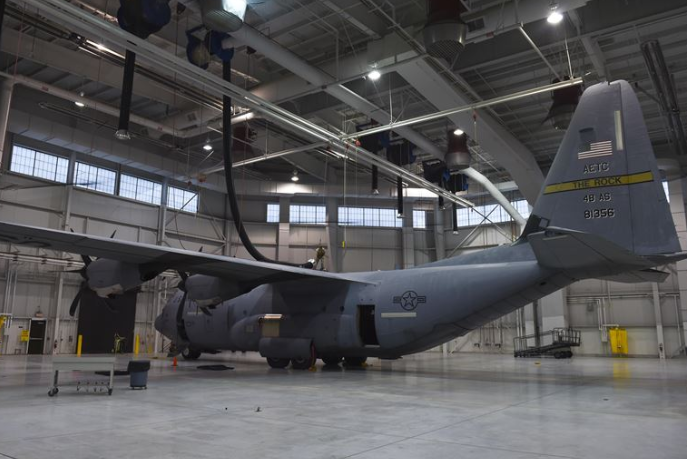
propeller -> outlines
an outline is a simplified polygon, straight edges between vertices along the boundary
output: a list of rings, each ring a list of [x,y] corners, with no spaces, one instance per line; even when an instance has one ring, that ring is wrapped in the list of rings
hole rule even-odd
[[[188,274],[182,271],[177,271],[178,275],[180,276],[181,280],[177,286],[178,289],[185,293],[182,298],[182,305],[185,304],[188,292],[186,286],[186,282],[188,278]],[[212,315],[208,307],[198,306],[199,309],[206,315],[211,317]],[[181,315],[178,309],[177,314],[177,325],[179,325]]]
[[[69,313],[73,318],[80,304],[81,299],[84,293],[91,290],[88,284],[88,276],[87,271],[88,267],[93,261],[88,255],[81,255],[84,265],[81,269],[76,270],[66,271],[72,273],[77,273],[81,276],[83,280],[77,293],[70,306]],[[108,299],[97,297],[107,308],[110,311],[116,313],[118,312]]]

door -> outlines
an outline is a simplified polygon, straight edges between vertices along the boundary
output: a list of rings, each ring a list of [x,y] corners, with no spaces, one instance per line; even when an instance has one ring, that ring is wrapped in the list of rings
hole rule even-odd
[[[358,305],[358,327],[361,340],[365,346],[375,346],[379,345],[376,331],[375,320],[375,305]]]
[[[28,346],[28,354],[38,355],[43,354],[47,320],[33,320],[32,318],[30,325],[29,339]]]

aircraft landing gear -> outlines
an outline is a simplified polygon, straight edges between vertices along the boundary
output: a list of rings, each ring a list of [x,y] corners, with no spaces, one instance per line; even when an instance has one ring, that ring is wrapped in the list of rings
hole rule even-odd
[[[266,358],[268,365],[272,368],[279,369],[283,369],[287,367],[289,365],[290,361],[289,359],[281,358],[268,358],[270,357]]]
[[[313,366],[315,362],[314,356],[307,358],[302,358],[292,359],[291,362],[293,369],[300,370],[306,370]]]
[[[201,351],[196,350],[189,348],[185,348],[181,353],[182,357],[186,360],[197,360],[201,355]]]
[[[366,362],[367,358],[368,357],[344,357],[344,366],[347,367],[351,368],[360,367]]]
[[[343,358],[339,356],[322,356],[321,359],[325,365],[335,366],[342,362]]]

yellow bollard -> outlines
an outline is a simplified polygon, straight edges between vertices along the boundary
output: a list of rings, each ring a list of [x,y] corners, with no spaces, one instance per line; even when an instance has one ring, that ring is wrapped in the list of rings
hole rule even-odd
[[[138,356],[139,355],[140,343],[140,337],[137,333],[135,337],[134,351],[134,355]]]
[[[77,357],[81,357],[83,340],[83,335],[78,335],[77,342]]]

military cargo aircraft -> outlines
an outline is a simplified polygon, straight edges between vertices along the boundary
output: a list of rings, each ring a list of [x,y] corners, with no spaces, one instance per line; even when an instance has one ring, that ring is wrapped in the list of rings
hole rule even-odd
[[[0,238],[5,241],[82,254],[86,265],[82,272],[85,287],[104,297],[122,294],[169,268],[183,273],[179,289],[155,322],[156,329],[170,339],[187,358],[196,358],[205,350],[258,351],[272,367],[306,369],[319,357],[327,364],[337,364],[343,359],[350,365],[359,365],[368,357],[395,358],[433,348],[584,278],[600,278],[624,282],[663,281],[669,274],[652,268],[687,258],[680,246],[638,100],[627,81],[594,85],[584,92],[523,233],[515,243],[403,270],[339,274],[161,247],[0,222]],[[101,257],[93,262],[88,256]]]

